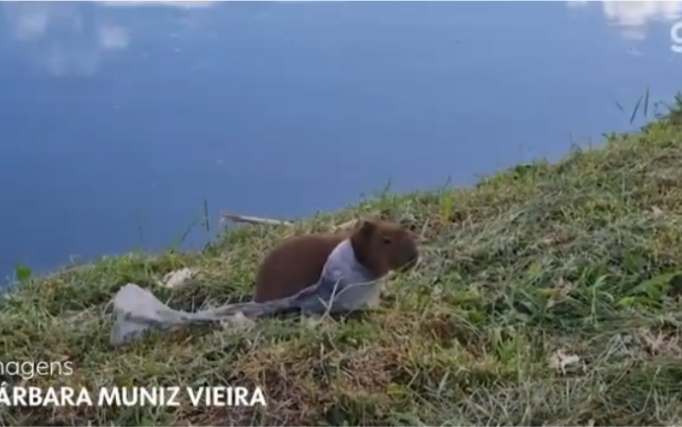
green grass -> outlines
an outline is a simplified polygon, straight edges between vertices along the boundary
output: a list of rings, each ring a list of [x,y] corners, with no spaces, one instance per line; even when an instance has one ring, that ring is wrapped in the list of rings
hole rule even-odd
[[[268,403],[267,408],[163,407],[70,407],[0,408],[0,419],[4,425],[141,425],[190,423],[196,425],[322,425],[680,425],[682,421],[681,304],[682,232],[682,115],[674,112],[635,133],[611,136],[602,149],[574,151],[557,163],[538,162],[498,173],[470,188],[383,196],[344,210],[297,222],[295,227],[249,226],[228,232],[200,253],[128,254],[34,279],[22,272],[24,283],[9,293],[0,312],[0,339],[4,361],[73,361],[73,376],[33,378],[29,384],[97,387],[115,385],[223,385],[263,387]],[[350,320],[262,320],[250,332],[210,329],[149,337],[126,348],[109,347],[110,299],[121,285],[135,281],[175,307],[193,310],[208,302],[217,304],[249,294],[255,270],[265,250],[287,234],[318,230],[376,210],[411,222],[422,237],[423,262],[412,272],[385,282],[385,303],[374,313]],[[192,266],[202,272],[190,288],[173,292],[153,284],[168,271]],[[555,360],[558,354],[568,355],[571,362],[561,370]]]

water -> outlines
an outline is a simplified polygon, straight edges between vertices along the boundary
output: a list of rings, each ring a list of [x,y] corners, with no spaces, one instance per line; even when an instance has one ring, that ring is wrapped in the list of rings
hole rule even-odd
[[[632,129],[646,119],[640,115],[630,124],[630,115],[638,98],[649,88],[651,101],[670,100],[680,87],[681,54],[671,51],[670,28],[682,9],[681,2],[530,2],[526,3],[400,2],[318,2],[153,4],[2,2],[0,34],[0,273],[10,272],[17,261],[43,272],[68,262],[71,255],[80,261],[141,247],[154,250],[172,245],[202,213],[205,199],[214,230],[220,210],[267,217],[293,217],[341,207],[390,184],[394,191],[432,188],[448,183],[467,185],[483,174],[540,156],[557,158],[575,143],[599,143],[604,132]],[[186,244],[197,247],[207,235],[196,227]]]

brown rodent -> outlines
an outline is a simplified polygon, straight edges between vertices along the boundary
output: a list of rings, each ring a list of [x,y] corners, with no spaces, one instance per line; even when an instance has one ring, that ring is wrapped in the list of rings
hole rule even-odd
[[[317,233],[297,236],[286,239],[273,248],[266,256],[257,272],[254,301],[262,302],[291,296],[318,281],[328,257],[337,245],[346,239],[350,239],[357,261],[370,271],[376,279],[384,276],[391,270],[408,269],[414,267],[419,255],[415,239],[410,231],[390,221],[377,219],[368,219],[363,221],[351,231],[335,233]]]

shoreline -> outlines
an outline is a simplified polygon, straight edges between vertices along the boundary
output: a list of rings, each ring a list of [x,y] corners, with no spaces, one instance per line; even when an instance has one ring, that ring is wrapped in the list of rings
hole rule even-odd
[[[5,363],[70,363],[70,373],[34,376],[22,386],[100,389],[104,387],[241,387],[262,389],[267,405],[247,407],[127,406],[2,407],[0,419],[4,424],[123,425],[343,425],[490,425],[672,425],[682,422],[678,380],[682,375],[678,360],[682,355],[682,216],[682,114],[679,96],[675,110],[637,132],[611,135],[600,148],[575,149],[557,162],[538,161],[498,172],[469,187],[386,195],[287,225],[247,225],[226,232],[200,252],[129,253],[29,280],[5,292],[0,317]],[[247,332],[223,328],[152,335],[123,348],[109,347],[110,299],[128,281],[147,288],[173,308],[193,311],[204,305],[237,300],[251,293],[255,269],[267,249],[286,235],[330,228],[377,210],[414,223],[423,237],[423,262],[416,270],[384,282],[382,307],[366,316],[342,320],[297,318],[260,320]],[[166,289],[157,284],[165,274],[187,267],[199,272],[183,289]],[[3,374],[3,382],[20,385],[21,375]]]

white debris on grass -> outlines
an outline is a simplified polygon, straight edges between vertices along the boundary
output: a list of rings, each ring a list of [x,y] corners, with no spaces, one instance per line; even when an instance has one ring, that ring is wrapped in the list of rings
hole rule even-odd
[[[238,313],[231,317],[221,321],[221,326],[226,327],[232,327],[238,330],[244,331],[249,330],[257,324],[251,319],[247,318],[242,312],[238,312]]]
[[[566,368],[572,365],[579,363],[582,359],[580,357],[574,354],[565,354],[562,350],[558,350],[550,356],[548,362],[551,368],[555,369],[566,375]]]
[[[192,269],[187,268],[183,268],[169,273],[164,276],[162,282],[159,282],[161,286],[171,289],[177,289],[187,284],[189,280],[196,276],[197,271]]]

